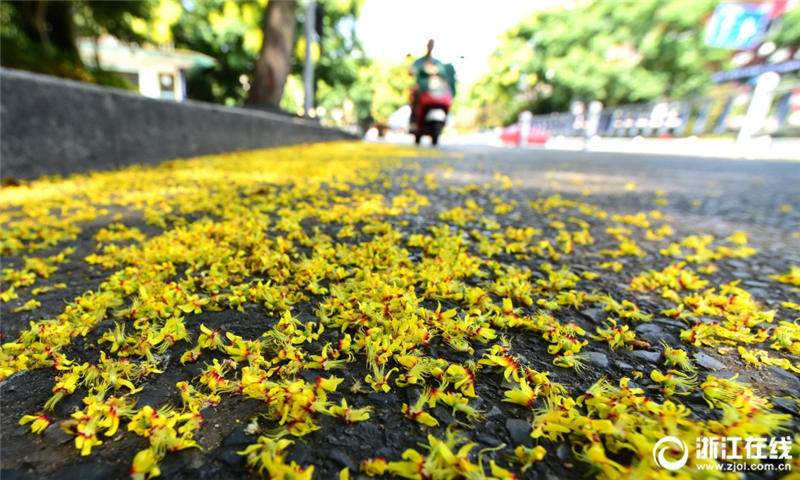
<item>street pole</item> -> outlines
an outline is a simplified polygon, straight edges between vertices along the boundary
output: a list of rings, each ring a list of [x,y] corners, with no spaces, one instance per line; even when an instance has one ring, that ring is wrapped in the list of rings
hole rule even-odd
[[[600,118],[603,106],[601,102],[595,100],[589,103],[588,109],[588,113],[585,124],[584,135],[584,145],[583,149],[587,152],[590,148],[592,140],[597,134]]]
[[[775,72],[767,72],[760,75],[757,79],[750,103],[747,110],[744,121],[740,129],[737,139],[737,143],[742,144],[749,142],[752,138],[763,126],[767,118],[773,99],[775,90],[778,86],[780,82],[780,75]]]
[[[303,78],[305,90],[304,113],[305,117],[310,117],[310,112],[313,107],[314,85],[314,80],[313,63],[311,49],[312,44],[314,40],[314,30],[316,7],[315,0],[308,0],[306,7],[304,25],[304,32],[306,41],[305,48],[305,56],[303,74]]]

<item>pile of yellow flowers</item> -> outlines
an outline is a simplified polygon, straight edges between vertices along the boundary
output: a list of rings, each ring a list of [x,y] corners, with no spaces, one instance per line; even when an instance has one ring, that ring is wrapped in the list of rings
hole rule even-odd
[[[514,182],[499,173],[487,184],[443,188],[453,169],[430,169],[404,158],[421,155],[419,150],[357,143],[334,143],[235,153],[34,182],[0,191],[0,252],[19,266],[3,268],[0,293],[4,314],[36,311],[40,304],[31,297],[66,285],[33,286],[50,278],[65,279],[59,265],[73,259],[104,270],[103,282],[69,301],[60,312],[40,317],[0,349],[0,380],[30,369],[52,368],[58,371],[49,401],[18,421],[39,434],[54,423],[72,436],[79,455],[90,455],[121,429],[146,439],[149,445],[131,457],[131,477],[142,480],[160,475],[159,462],[172,452],[199,447],[197,433],[213,426],[203,417],[236,395],[262,402],[260,420],[272,428],[252,423],[253,442],[239,453],[252,471],[270,478],[312,478],[316,468],[286,459],[297,439],[322,428],[324,416],[341,425],[373,421],[375,410],[361,398],[413,388],[421,392],[397,411],[409,425],[426,432],[427,443],[396,453],[395,458],[359,458],[361,473],[414,479],[517,478],[555,454],[553,447],[562,442],[600,478],[718,475],[699,466],[717,459],[692,459],[682,471],[670,472],[654,464],[653,445],[668,434],[695,446],[694,438],[770,436],[792,425],[792,415],[774,413],[771,400],[754,385],[706,374],[691,362],[689,351],[739,354],[730,360],[742,368],[779,367],[792,374],[800,371],[800,326],[786,313],[800,308],[789,301],[769,311],[736,282],[718,282],[716,261],[755,255],[742,231],[720,241],[709,235],[676,238],[670,218],[658,211],[610,214],[594,204],[557,195],[523,201],[506,197]],[[477,388],[486,375],[497,375],[502,404],[530,423],[533,447],[520,444],[477,450],[468,430],[478,430],[486,412],[476,408]],[[578,386],[590,360],[585,347],[607,351],[653,349],[662,355],[664,369],[629,374],[650,385],[641,389],[628,377],[599,379],[583,390]],[[175,383],[181,404],[140,405],[137,398],[146,383],[177,363],[198,365],[199,374]],[[661,319],[685,321],[678,345],[652,345],[636,336],[636,325]],[[258,337],[211,326],[204,314],[225,310],[237,312],[261,332]],[[102,225],[93,236],[94,252],[76,260],[74,242],[89,225]],[[92,333],[97,338],[91,358],[68,357],[66,348]],[[83,408],[58,419],[54,407],[68,395],[83,395]],[[625,299],[598,288],[609,274],[630,286]],[[715,414],[698,416],[680,401],[697,392]],[[605,321],[581,326],[574,315],[589,309],[602,311]],[[798,286],[798,266],[787,266],[787,272],[769,280]],[[543,220],[535,228],[510,219],[521,211]],[[443,405],[454,421],[446,426],[432,412]],[[519,346],[523,342],[537,344],[536,361]],[[800,468],[800,438],[795,437],[793,463]],[[361,372],[351,385],[343,384],[346,372]],[[656,302],[661,308],[639,307],[638,298]],[[420,216],[435,221],[429,228],[414,224]],[[439,194],[455,199],[451,205],[440,204]],[[601,238],[616,248],[595,248]],[[109,318],[114,326],[94,331]],[[432,354],[436,344],[450,350]]]

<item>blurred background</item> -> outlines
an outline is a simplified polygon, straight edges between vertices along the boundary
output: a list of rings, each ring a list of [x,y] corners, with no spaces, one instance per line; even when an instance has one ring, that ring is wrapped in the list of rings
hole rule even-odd
[[[226,105],[262,109],[313,118],[324,124],[372,138],[404,136],[408,121],[408,90],[414,81],[407,68],[424,53],[426,40],[436,38],[435,58],[454,65],[458,79],[457,93],[446,132],[450,137],[533,145],[559,139],[599,137],[788,138],[800,136],[800,8],[798,0],[735,2],[712,0],[593,0],[487,1],[275,0],[242,1],[220,0],[62,1],[0,1],[0,62],[3,66],[126,89],[166,101],[198,100]]]

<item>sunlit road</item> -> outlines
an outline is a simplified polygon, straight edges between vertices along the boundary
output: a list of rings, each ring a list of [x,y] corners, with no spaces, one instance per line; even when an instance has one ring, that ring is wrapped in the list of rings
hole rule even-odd
[[[696,157],[800,161],[800,138],[778,138],[760,137],[743,144],[737,143],[736,138],[706,138],[690,137],[668,138],[638,137],[594,137],[588,141],[582,137],[553,136],[542,143],[519,146],[507,144],[500,140],[501,129],[494,129],[472,133],[443,135],[440,139],[441,146],[489,146],[509,149],[608,152],[615,152]],[[412,145],[413,137],[403,133],[389,131],[384,140],[392,143]],[[370,140],[377,140],[373,135]]]
[[[755,161],[685,156],[632,154],[534,149],[502,148],[461,145],[443,145],[442,152],[463,154],[463,159],[451,162],[454,169],[450,179],[456,182],[477,182],[490,180],[496,171],[508,175],[522,188],[542,194],[559,193],[582,196],[594,203],[600,203],[614,210],[627,211],[661,209],[665,214],[674,215],[687,230],[698,230],[718,235],[729,235],[731,231],[744,230],[766,250],[795,255],[786,261],[800,262],[800,163],[779,161]],[[657,196],[664,195],[666,206],[655,203]]]

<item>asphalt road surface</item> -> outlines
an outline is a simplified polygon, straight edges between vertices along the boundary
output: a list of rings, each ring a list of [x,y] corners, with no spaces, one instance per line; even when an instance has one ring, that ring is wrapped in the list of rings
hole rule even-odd
[[[748,385],[724,398],[731,406],[742,395],[755,405],[744,424],[780,423],[785,430],[744,432],[769,439],[800,431],[800,355],[800,333],[780,324],[800,318],[798,288],[786,273],[800,264],[800,163],[641,155],[466,147],[401,151],[397,163],[381,163],[386,145],[334,145],[280,150],[312,162],[309,170],[293,173],[290,161],[272,169],[289,177],[273,181],[270,152],[235,176],[228,162],[171,165],[157,181],[141,170],[106,181],[99,176],[68,182],[1,190],[3,241],[3,293],[26,269],[26,256],[48,258],[72,246],[54,272],[41,276],[33,265],[34,284],[14,289],[18,297],[0,302],[6,368],[26,334],[67,311],[86,292],[126,292],[117,304],[57,348],[72,362],[66,369],[9,367],[0,386],[0,478],[127,478],[137,453],[157,444],[155,427],[137,432],[128,423],[143,406],[170,407],[162,416],[191,411],[175,384],[185,380],[200,392],[192,399],[203,424],[187,429],[198,446],[167,448],[157,465],[163,478],[251,478],[270,469],[239,452],[287,427],[285,415],[309,415],[312,432],[285,436],[295,442],[267,456],[314,468],[313,478],[336,478],[345,469],[352,478],[381,477],[458,478],[467,474],[501,477],[500,467],[522,478],[602,478],[660,472],[650,453],[621,445],[632,431],[647,439],[644,450],[666,432],[664,405],[682,404],[691,412],[679,431],[733,436],[737,409],[711,401],[710,377],[735,378]],[[207,303],[197,311],[177,312],[189,335],[148,355],[132,350],[121,359],[160,370],[130,376],[132,386],[98,391],[84,370],[76,389],[46,410],[60,376],[76,365],[101,363],[100,352],[113,358],[109,343],[117,324],[124,324],[133,350],[140,325],[162,326],[172,313],[138,321],[130,305],[144,291],[109,286],[114,272],[143,268],[152,259],[180,266],[169,276],[155,277],[163,289],[185,281]],[[289,309],[301,325],[325,326],[321,335],[284,346],[307,355],[299,362],[263,342],[264,370],[280,386],[264,399],[244,387],[243,367],[256,361],[233,353],[235,339],[223,339],[221,349],[206,348],[199,362],[181,361],[204,337],[199,325],[254,341],[269,337],[286,310],[264,301],[231,302],[234,283],[269,282],[296,302]],[[183,232],[198,234],[179,255],[190,255],[210,238],[223,250],[250,228],[245,222],[227,232],[223,227],[257,212],[270,224],[259,229],[271,249],[290,241],[271,266],[234,275],[217,291],[228,304],[206,287],[215,253],[190,271],[169,252],[150,257],[147,248],[183,244]],[[74,236],[32,253],[11,245],[22,224],[76,213],[56,208],[61,195],[109,209],[76,219]],[[101,404],[112,394],[136,407],[121,416],[120,429],[83,457],[74,442],[93,393]],[[283,408],[305,391],[322,396],[317,379],[334,375],[345,380],[321,404],[302,404],[305,413]],[[297,179],[327,167],[329,161],[357,185],[347,190],[334,182],[309,187]],[[599,393],[612,405],[632,406],[624,398],[648,398],[658,409],[626,410],[611,416],[591,399]],[[85,261],[90,254],[123,255],[101,248],[114,242],[131,248],[131,256],[105,265]],[[673,267],[685,273],[668,296],[652,274]],[[342,367],[330,370],[308,363],[328,343]],[[370,413],[367,419],[346,421],[332,409],[343,400]],[[611,424],[543,419],[557,402],[574,417]],[[667,363],[665,344],[688,352],[689,368]],[[305,266],[318,260],[328,267],[318,284],[309,283]],[[18,422],[25,415],[48,417],[39,436]],[[219,365],[231,388],[207,383],[212,360]],[[412,356],[429,367],[416,383],[410,381]],[[389,371],[386,389],[374,385],[377,363]],[[384,360],[369,345],[378,335],[387,335]],[[436,441],[442,441],[460,460],[438,458]],[[787,472],[757,470],[745,474],[753,478],[776,478]],[[117,238],[100,239],[114,222],[126,225]],[[800,461],[800,447],[795,443],[789,460],[764,460],[775,465]],[[575,363],[564,362],[568,348],[582,342]],[[545,448],[544,457],[524,463],[535,444]],[[402,311],[415,319],[414,328],[397,327]],[[659,380],[671,368],[686,385]],[[372,152],[366,163],[347,163],[362,150]],[[609,318],[636,336],[615,335]],[[354,342],[350,356],[340,345],[346,332]],[[149,204],[139,195],[150,187],[159,200]],[[591,433],[592,425],[612,425],[616,432]],[[378,457],[390,462],[385,470],[364,462]],[[408,351],[391,350],[405,336],[411,342]],[[250,258],[256,244],[245,244],[238,258]],[[432,392],[452,392],[451,400],[431,400]],[[724,323],[704,343],[696,338]],[[689,316],[663,313],[680,305]],[[34,235],[20,240],[26,247],[42,239]],[[353,310],[361,323],[342,324]],[[782,348],[772,348],[779,334],[788,341]],[[752,362],[755,348],[771,355]],[[384,301],[380,310],[367,310],[365,304]],[[227,218],[224,209],[239,208],[245,209]],[[469,381],[453,372],[469,370]],[[352,302],[330,300],[348,294]],[[426,330],[424,340],[409,331]],[[33,298],[41,305],[22,309]],[[47,212],[29,207],[40,201]],[[331,255],[320,243],[339,249]],[[52,287],[33,296],[34,287]],[[690,460],[688,475],[699,472]]]

